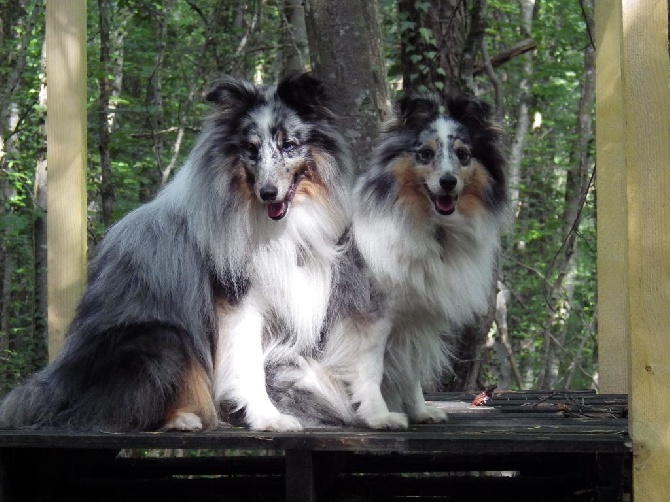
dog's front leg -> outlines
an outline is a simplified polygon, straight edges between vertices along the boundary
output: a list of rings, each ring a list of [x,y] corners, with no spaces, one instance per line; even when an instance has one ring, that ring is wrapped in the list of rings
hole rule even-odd
[[[358,404],[357,415],[367,426],[376,429],[389,429],[393,430],[406,429],[408,425],[408,417],[403,413],[390,411],[382,394],[381,386],[384,370],[384,360],[386,349],[386,345],[391,328],[390,321],[386,319],[380,319],[370,324],[356,327],[359,344],[358,353],[353,355],[354,363],[353,373],[350,382],[353,402]]]
[[[407,396],[406,405],[406,410],[411,423],[433,423],[444,422],[448,419],[446,410],[442,408],[432,405],[428,405],[425,400],[420,379],[413,375],[408,375],[406,383],[409,385],[405,394]]]
[[[232,403],[238,409],[244,409],[245,420],[250,429],[272,431],[295,431],[303,429],[300,422],[293,416],[280,413],[270,400],[267,393],[262,342],[264,322],[262,310],[250,294],[237,305],[221,304],[217,310],[218,334],[218,344],[216,354],[215,379],[215,394],[217,403]]]

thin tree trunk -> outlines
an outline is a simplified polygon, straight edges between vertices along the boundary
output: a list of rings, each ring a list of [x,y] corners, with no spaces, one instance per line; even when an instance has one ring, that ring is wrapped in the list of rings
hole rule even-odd
[[[178,116],[177,134],[171,148],[171,154],[170,159],[166,166],[161,169],[161,186],[164,186],[168,181],[178,162],[182,144],[185,134],[188,119],[201,84],[201,80],[205,69],[206,56],[209,46],[209,42],[213,37],[213,32],[220,27],[215,23],[210,23],[206,26],[205,33],[204,42],[200,49],[196,66],[189,76],[190,80],[188,93],[185,101],[181,103],[179,117]],[[218,8],[221,8],[221,3]]]
[[[157,168],[157,172],[149,177],[149,186],[145,185],[141,187],[141,199],[145,201],[153,197],[157,185],[161,185],[164,178],[165,169],[163,159],[164,144],[160,132],[163,128],[164,122],[163,91],[163,64],[165,57],[167,45],[167,32],[171,13],[175,0],[169,0],[163,4],[163,9],[156,9],[156,18],[154,24],[154,31],[158,47],[154,59],[155,66],[148,85],[146,102],[148,119],[152,131],[153,147]]]
[[[100,69],[98,81],[99,88],[98,111],[98,129],[99,141],[98,148],[100,156],[101,172],[100,194],[102,211],[101,215],[102,223],[105,228],[109,227],[113,221],[113,212],[115,193],[112,177],[112,171],[110,151],[111,135],[108,119],[108,113],[111,95],[111,87],[109,79],[110,61],[110,34],[108,4],[107,0],[98,0],[99,16],[100,50]]]
[[[305,22],[305,10],[302,0],[285,0],[282,15],[282,61],[281,76],[285,76],[305,70],[308,57],[308,51],[307,30]]]
[[[40,366],[48,359],[47,348],[48,344],[47,335],[47,248],[47,228],[46,224],[47,192],[46,129],[46,113],[42,112],[40,116],[40,128],[41,144],[36,161],[33,198],[36,217],[33,224],[34,262],[35,314],[34,318],[35,332],[39,338],[34,340],[34,346],[37,347],[35,358],[36,366]],[[47,102],[47,94],[46,79],[43,77],[40,83],[39,106],[41,110],[46,110]],[[41,65],[43,70],[41,75],[45,75],[46,61],[46,46],[44,42],[42,48]]]
[[[114,28],[110,30],[110,60],[111,82],[109,83],[110,89],[110,101],[108,105],[108,121],[110,133],[113,133],[116,127],[117,114],[115,113],[116,107],[116,103],[121,94],[123,85],[124,69],[125,43],[125,39],[127,32],[127,26],[133,15],[131,8],[121,7],[111,17],[114,21]]]
[[[4,60],[0,61],[0,66],[10,70],[5,80],[0,74],[0,84],[4,84],[0,90],[0,161],[3,155],[3,148],[2,141],[6,139],[6,132],[14,96],[19,89],[21,78],[27,63],[27,51],[37,17],[43,7],[40,1],[31,2],[23,0],[16,2],[10,2],[2,6],[4,11],[0,15],[0,22],[7,25],[6,32],[11,33],[16,26],[20,26],[22,35],[12,51],[6,54]],[[21,18],[21,13],[29,13]],[[4,41],[4,34],[0,41]]]
[[[592,120],[595,97],[595,49],[589,45],[585,50],[581,92],[575,133],[576,139],[572,157],[573,166],[567,173],[563,217],[563,233],[565,237],[562,248],[554,263],[558,269],[557,278],[552,286],[550,294],[550,309],[544,330],[543,351],[543,371],[538,385],[542,388],[554,388],[559,380],[560,362],[557,346],[565,346],[568,321],[570,316],[577,272],[578,234],[581,212],[590,188],[590,179],[591,165],[589,151],[589,143],[593,137]]]
[[[519,389],[523,389],[523,378],[520,371],[509,336],[507,318],[508,306],[510,299],[510,291],[502,281],[498,281],[498,292],[496,298],[496,304],[495,321],[498,335],[498,339],[494,340],[492,345],[500,363],[500,378],[498,381],[498,387],[505,389],[510,389],[513,381]]]
[[[0,346],[1,354],[5,355],[9,349],[13,349],[22,344],[19,338],[30,334],[20,333],[13,337],[11,330],[11,321],[13,314],[12,296],[14,268],[14,250],[11,245],[11,238],[14,231],[11,223],[4,224],[2,267],[2,287],[0,299],[0,336],[3,340]],[[2,177],[2,201],[0,201],[0,217],[11,211],[6,202],[16,195],[16,190],[13,185],[7,182],[5,177]],[[7,107],[10,111],[8,118],[7,130],[14,131],[18,124],[18,105],[14,102]],[[7,153],[17,154],[15,142],[15,136],[11,135],[5,143],[5,149]],[[5,169],[1,160],[0,165]]]
[[[515,218],[519,217],[521,202],[519,198],[519,190],[521,178],[521,166],[526,139],[530,125],[529,109],[530,89],[530,82],[533,72],[533,57],[532,52],[524,53],[523,77],[519,84],[520,91],[519,96],[519,107],[517,113],[516,127],[508,162],[508,183],[510,199],[514,207]],[[530,36],[532,25],[535,4],[535,0],[522,0],[522,30],[526,36]]]

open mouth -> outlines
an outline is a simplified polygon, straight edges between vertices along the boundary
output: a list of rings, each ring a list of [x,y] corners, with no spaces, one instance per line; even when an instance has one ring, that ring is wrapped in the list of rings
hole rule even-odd
[[[458,195],[446,194],[435,195],[425,186],[427,192],[432,202],[437,213],[441,215],[449,215],[453,214],[456,208],[456,204],[458,199]]]
[[[266,206],[268,217],[273,220],[278,221],[284,218],[288,212],[289,208],[297,189],[299,183],[302,178],[306,176],[306,170],[302,170],[297,172],[287,192],[285,197],[282,201],[270,202]]]

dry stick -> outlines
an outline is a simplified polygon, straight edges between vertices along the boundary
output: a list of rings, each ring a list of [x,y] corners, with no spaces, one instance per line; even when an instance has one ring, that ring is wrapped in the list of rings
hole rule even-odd
[[[537,47],[537,43],[531,39],[526,39],[516,44],[506,51],[501,52],[490,58],[490,67],[495,68],[518,56],[533,50]],[[485,63],[484,65],[480,65],[474,68],[473,73],[474,76],[487,72],[487,65]]]

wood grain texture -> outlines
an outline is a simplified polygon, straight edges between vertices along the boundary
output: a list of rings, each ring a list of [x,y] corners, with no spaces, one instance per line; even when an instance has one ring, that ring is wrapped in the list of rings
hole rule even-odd
[[[622,5],[622,63],[625,136],[628,220],[628,277],[630,313],[630,428],[634,450],[634,497],[637,502],[665,500],[670,492],[670,408],[662,403],[670,381],[670,338],[667,333],[670,322],[670,170],[670,62],[668,58],[668,0],[623,0]]]
[[[60,348],[84,287],[86,271],[86,93],[86,3],[79,0],[60,0],[47,3],[46,16],[46,69],[48,82],[47,113],[47,183],[48,187],[47,204],[47,237],[49,355],[52,360]]]
[[[622,83],[621,78],[621,48],[622,40],[620,0],[603,0],[595,2],[596,29],[596,144],[597,238],[598,316],[598,354],[600,391],[608,393],[615,392],[624,393],[628,391],[628,364],[629,316],[627,262],[627,205]]]

